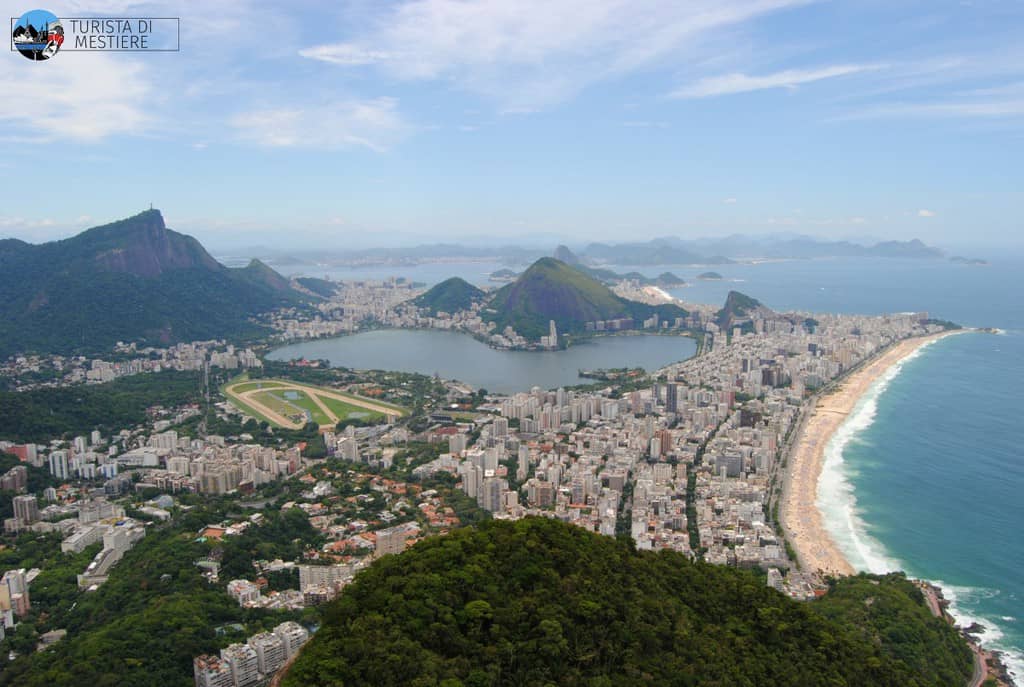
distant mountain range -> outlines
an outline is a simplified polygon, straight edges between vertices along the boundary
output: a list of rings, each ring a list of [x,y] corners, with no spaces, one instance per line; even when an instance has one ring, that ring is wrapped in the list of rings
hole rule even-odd
[[[656,313],[663,319],[686,317],[688,312],[672,304],[653,306],[621,298],[600,282],[584,272],[554,258],[545,257],[538,260],[513,282],[499,289],[490,299],[483,312],[484,319],[495,322],[500,332],[508,325],[528,339],[536,339],[548,333],[550,321],[554,320],[560,333],[574,333],[584,331],[587,322],[620,319],[644,320]]]
[[[92,352],[109,349],[117,341],[141,341],[155,346],[190,340],[257,335],[264,331],[250,320],[253,315],[284,305],[292,305],[315,298],[291,288],[289,281],[257,259],[242,268],[230,269],[217,262],[195,238],[167,229],[159,210],[148,210],[132,217],[84,231],[73,238],[36,245],[14,239],[0,240],[0,356],[29,351],[59,353]]]
[[[555,251],[555,257],[569,265],[597,268],[607,265],[653,266],[658,265],[722,265],[745,259],[766,258],[770,259],[844,257],[940,258],[943,252],[916,239],[905,241],[887,241],[864,245],[848,241],[824,241],[805,236],[780,236],[764,237],[733,235],[717,239],[683,239],[676,237],[665,237],[643,242],[591,243],[573,250],[562,244]],[[489,259],[515,264],[530,263],[550,252],[542,249],[509,245],[489,247],[446,243],[440,243],[403,248],[382,248],[343,252],[333,256],[292,254],[275,258],[275,264],[414,263],[424,261],[461,258],[466,259]]]

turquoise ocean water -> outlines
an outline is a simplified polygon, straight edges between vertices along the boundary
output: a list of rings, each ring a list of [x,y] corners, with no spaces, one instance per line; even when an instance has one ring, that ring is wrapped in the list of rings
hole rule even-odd
[[[919,309],[969,326],[1001,328],[1000,334],[967,333],[939,340],[891,369],[860,402],[829,447],[818,498],[828,527],[855,568],[877,572],[898,569],[939,584],[952,602],[951,611],[962,625],[979,622],[987,628],[981,636],[985,646],[1002,650],[1018,685],[1024,685],[1024,423],[1021,419],[1021,388],[1024,383],[1024,307],[1019,300],[1024,286],[1024,260],[993,260],[990,266],[972,267],[935,261],[829,260],[728,267],[717,269],[732,282],[705,282],[673,292],[687,300],[715,302],[730,288],[741,290],[778,309],[800,308],[826,312],[877,313]]]
[[[937,342],[890,371],[861,402],[833,443],[822,484],[827,524],[855,567],[878,572],[895,568],[940,584],[953,602],[952,610],[961,623],[980,622],[985,626],[984,644],[1005,651],[1019,686],[1024,684],[1024,435],[1020,398],[1024,377],[1024,258],[993,257],[989,266],[965,266],[942,260],[846,259],[808,260],[714,266],[724,281],[698,281],[695,276],[709,268],[678,266],[639,267],[613,266],[620,271],[635,269],[653,276],[668,269],[690,282],[671,294],[689,302],[720,304],[730,289],[742,291],[776,309],[871,314],[919,310],[972,327],[998,327],[1002,334],[966,333]],[[434,282],[455,274],[481,284],[484,271],[479,264],[438,266],[435,272],[403,275],[401,268],[387,268],[388,273]]]

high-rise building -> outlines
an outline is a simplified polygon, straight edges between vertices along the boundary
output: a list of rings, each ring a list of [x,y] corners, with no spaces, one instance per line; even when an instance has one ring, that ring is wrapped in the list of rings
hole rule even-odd
[[[0,581],[0,612],[11,611],[18,616],[23,616],[28,613],[31,606],[25,568],[6,571]]]
[[[21,465],[17,465],[12,468],[0,478],[0,490],[18,492],[24,492],[27,487],[28,472],[26,466]]]
[[[521,482],[527,478],[529,471],[529,448],[525,444],[521,444],[518,449],[518,458],[516,474],[517,481]]]
[[[31,524],[39,520],[39,511],[36,497],[33,495],[22,495],[13,498],[14,517],[19,519],[25,524]]]
[[[299,589],[304,592],[311,587],[326,585],[332,585],[345,580],[352,575],[352,568],[347,565],[342,564],[338,565],[297,565],[299,573]]]
[[[194,658],[194,678],[196,687],[234,687],[234,680],[229,662],[223,660],[217,656],[203,654]]]
[[[285,646],[282,638],[271,632],[264,632],[251,636],[246,642],[256,651],[259,672],[266,676],[274,673],[282,667],[287,659]]]
[[[500,512],[502,508],[502,494],[508,490],[508,484],[506,480],[492,477],[484,480],[478,500],[482,508],[492,513]]]
[[[508,418],[499,417],[494,420],[493,427],[493,436],[497,438],[503,438],[508,436],[509,426]]]
[[[285,648],[287,657],[292,658],[302,646],[309,638],[309,633],[300,625],[293,621],[287,621],[275,627],[274,634],[281,638]]]
[[[376,554],[381,555],[402,553],[405,548],[406,532],[403,526],[398,526],[377,531],[376,546]]]
[[[236,643],[221,650],[221,658],[229,663],[234,687],[250,687],[260,683],[261,677],[258,668],[258,656],[256,650],[248,644]]]
[[[666,412],[675,414],[678,413],[678,385],[670,382],[666,387],[666,401],[665,406]]]
[[[66,452],[62,450],[50,452],[49,459],[49,469],[51,474],[61,480],[67,480],[70,476],[68,456]]]

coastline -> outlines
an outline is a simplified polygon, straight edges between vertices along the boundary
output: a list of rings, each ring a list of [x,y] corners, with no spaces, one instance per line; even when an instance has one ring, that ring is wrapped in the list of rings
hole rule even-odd
[[[967,330],[953,330],[900,341],[885,350],[841,381],[835,390],[811,400],[804,412],[784,468],[779,518],[788,542],[796,552],[801,568],[806,571],[816,571],[829,575],[853,575],[855,571],[827,529],[818,502],[818,485],[825,464],[826,450],[833,437],[862,398],[889,369],[932,342]]]

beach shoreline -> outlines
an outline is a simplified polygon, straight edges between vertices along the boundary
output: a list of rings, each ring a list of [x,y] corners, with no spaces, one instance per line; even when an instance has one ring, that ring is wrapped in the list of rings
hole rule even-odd
[[[966,330],[953,330],[899,341],[868,361],[839,383],[838,387],[824,395],[811,399],[804,410],[783,470],[779,510],[779,520],[787,540],[796,553],[801,569],[829,575],[851,575],[857,572],[849,562],[825,526],[823,515],[818,505],[818,485],[826,460],[826,450],[833,437],[872,386],[892,367],[934,341]]]

